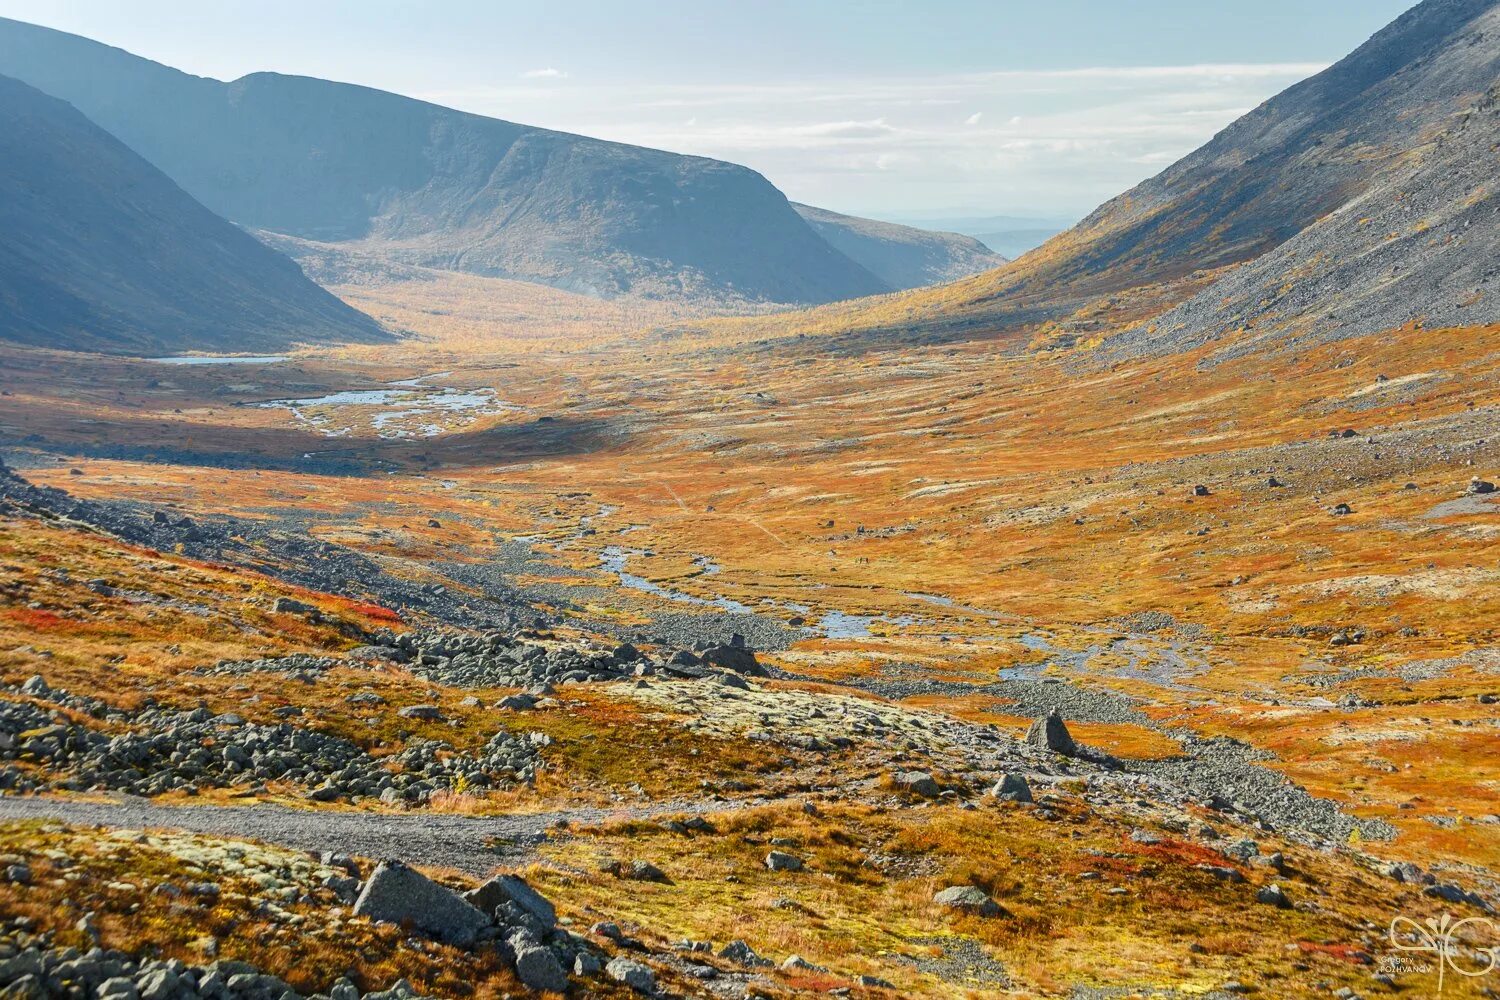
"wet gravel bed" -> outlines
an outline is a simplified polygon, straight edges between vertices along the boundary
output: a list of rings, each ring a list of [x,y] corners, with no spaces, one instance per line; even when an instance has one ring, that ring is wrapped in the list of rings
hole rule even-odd
[[[688,648],[703,644],[730,644],[736,634],[743,636],[747,645],[756,649],[770,651],[786,649],[793,643],[808,636],[806,632],[790,627],[773,617],[752,614],[727,612],[686,613],[677,612],[658,615],[650,625],[627,628],[611,627],[610,632],[625,640]]]
[[[1315,797],[1266,765],[1274,756],[1231,738],[1200,738],[1187,733],[1172,733],[1183,744],[1185,755],[1162,760],[1129,762],[1130,770],[1175,784],[1204,800],[1262,820],[1267,825],[1282,833],[1302,832],[1332,845],[1347,843],[1356,830],[1364,840],[1392,840],[1397,832],[1393,826],[1380,819],[1359,819],[1341,811],[1335,801]]]
[[[1265,764],[1276,759],[1270,754],[1229,738],[1202,739],[1186,732],[1163,730],[1124,696],[1051,680],[1013,680],[981,685],[935,680],[887,680],[866,678],[841,682],[845,685],[892,699],[924,695],[963,695],[986,694],[1015,700],[1014,714],[1042,717],[1055,708],[1068,721],[1141,724],[1177,739],[1183,747],[1182,755],[1164,760],[1119,762],[1131,773],[1151,780],[1157,787],[1153,795],[1171,797],[1170,789],[1263,823],[1286,834],[1325,844],[1346,843],[1353,831],[1370,840],[1390,840],[1396,830],[1382,820],[1361,820],[1341,811],[1336,802],[1315,797]]]
[[[919,971],[960,987],[985,987],[1007,989],[1011,987],[1010,977],[1003,965],[991,957],[981,944],[973,938],[954,936],[938,937],[912,937],[904,939],[907,943],[925,949],[938,949],[938,957],[899,955],[896,961],[911,965]]]
[[[1006,699],[1015,702],[1006,710],[1018,715],[1043,716],[1056,708],[1065,719],[1084,722],[1150,724],[1149,718],[1137,709],[1133,700],[1111,692],[1079,687],[1062,680],[1004,680],[980,684],[919,678],[862,678],[839,681],[841,685],[858,689],[892,700],[935,695],[958,697],[981,695]],[[809,679],[786,674],[789,679]]]

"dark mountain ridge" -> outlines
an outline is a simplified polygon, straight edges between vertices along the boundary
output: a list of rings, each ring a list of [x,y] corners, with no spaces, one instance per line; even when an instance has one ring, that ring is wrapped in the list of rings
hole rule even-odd
[[[632,294],[815,303],[890,290],[878,278],[818,237],[774,186],[753,170],[724,162],[613,143],[482,117],[363,87],[274,73],[256,73],[228,83],[186,74],[84,38],[0,18],[0,70],[71,103],[169,175],[209,208],[243,226],[326,242],[356,242],[406,263],[535,281],[600,296]]]
[[[0,339],[40,346],[114,353],[275,350],[303,341],[376,341],[389,336],[373,321],[308,280],[296,264],[197,203],[165,175],[69,105],[10,77],[0,77]]]

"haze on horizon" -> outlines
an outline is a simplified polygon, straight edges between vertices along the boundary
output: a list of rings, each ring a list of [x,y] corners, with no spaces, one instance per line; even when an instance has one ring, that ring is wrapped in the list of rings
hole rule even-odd
[[[1328,0],[1312,9],[1292,0],[1216,10],[1172,0],[1121,6],[1074,0],[1046,5],[949,0],[930,10],[886,2],[762,3],[751,10],[737,4],[666,2],[641,11],[593,0],[545,8],[464,0],[418,5],[399,0],[193,4],[182,0],[143,0],[126,7],[103,0],[0,0],[0,14],[88,36],[192,73],[229,80],[256,70],[295,73],[367,85],[506,120],[748,164],[797,201],[897,221],[1003,214],[1050,219],[1074,219],[1182,156],[1258,103],[1335,60],[1405,8],[1405,0]]]

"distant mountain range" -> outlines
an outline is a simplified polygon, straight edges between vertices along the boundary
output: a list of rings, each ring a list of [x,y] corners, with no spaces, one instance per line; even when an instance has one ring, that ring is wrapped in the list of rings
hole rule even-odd
[[[388,337],[375,322],[311,282],[294,263],[196,202],[161,172],[67,104],[9,77],[0,76],[0,339],[53,348],[148,354],[187,350],[269,350],[304,341],[374,341]]]
[[[817,233],[833,246],[874,274],[891,290],[905,290],[954,280],[1004,264],[1007,258],[996,253],[977,239],[954,232],[933,231],[845,215],[793,202],[793,207]]]
[[[734,302],[818,303],[909,287],[914,274],[933,273],[939,280],[998,264],[970,241],[890,230],[878,242],[846,236],[847,226],[831,227],[842,251],[817,232],[766,178],[742,166],[604,141],[486,118],[371,89],[309,78],[258,72],[230,83],[195,77],[88,39],[0,18],[0,70],[70,103],[174,179],[209,208],[241,226],[327,243],[346,243],[401,263],[531,281],[602,297],[624,295]],[[900,242],[918,239],[902,264]],[[873,273],[860,254],[896,280]]]

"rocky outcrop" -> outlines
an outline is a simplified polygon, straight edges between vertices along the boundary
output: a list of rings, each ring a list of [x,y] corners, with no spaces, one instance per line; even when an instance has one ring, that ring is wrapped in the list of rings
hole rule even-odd
[[[1004,913],[1003,908],[983,890],[972,885],[946,887],[934,895],[933,901],[941,906],[967,914],[982,917],[998,917]]]
[[[482,930],[491,925],[491,918],[453,891],[432,881],[399,861],[387,861],[380,864],[365,883],[353,909],[354,914],[413,928],[436,940],[462,947],[473,946]]]
[[[1035,747],[1071,756],[1078,753],[1079,748],[1071,736],[1063,719],[1057,710],[1053,709],[1045,716],[1034,721],[1026,732],[1025,741]]]

